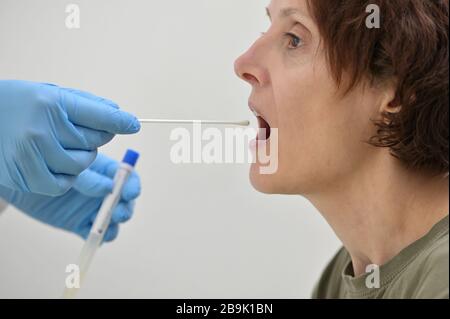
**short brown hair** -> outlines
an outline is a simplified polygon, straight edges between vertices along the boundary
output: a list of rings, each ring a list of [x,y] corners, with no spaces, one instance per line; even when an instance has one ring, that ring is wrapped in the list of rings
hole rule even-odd
[[[389,147],[392,154],[412,168],[427,169],[439,174],[449,172],[449,117],[448,38],[449,16],[449,0],[309,0],[309,9],[318,26],[324,42],[330,69],[338,84],[342,83],[344,73],[349,75],[349,91],[362,80],[368,79],[372,81],[394,80],[396,84],[396,97],[393,102],[402,109],[398,112],[384,113],[382,121],[373,121],[377,127],[377,135],[372,137],[368,143],[378,147]],[[365,23],[368,16],[366,9],[372,3],[380,8],[380,28],[368,28]]]

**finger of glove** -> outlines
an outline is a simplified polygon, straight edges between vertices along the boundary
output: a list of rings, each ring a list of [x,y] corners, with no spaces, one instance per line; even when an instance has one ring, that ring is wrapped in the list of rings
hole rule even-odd
[[[125,202],[121,201],[117,206],[112,215],[112,222],[117,223],[122,223],[126,222],[131,219],[131,218],[133,214],[134,206],[133,202]]]
[[[111,223],[108,228],[104,237],[104,242],[110,242],[116,239],[118,235],[119,231],[119,225],[115,223]]]
[[[35,141],[27,141],[28,145],[23,147],[27,149],[27,159],[17,164],[17,175],[20,180],[19,183],[26,186],[22,191],[51,196],[59,196],[67,192],[72,186],[75,181],[75,176],[71,175],[56,173],[51,171],[47,164],[47,160],[43,157],[42,152]]]
[[[113,188],[113,180],[108,177],[98,173],[90,169],[87,169],[81,173],[75,181],[73,188],[84,195],[91,197],[98,198],[102,198],[106,196],[112,192]]]
[[[37,142],[39,146],[42,155],[50,171],[55,174],[60,174],[78,176],[83,171],[87,169],[95,160],[97,155],[97,151],[88,151],[64,149],[56,140],[48,139],[42,139]]]
[[[71,88],[64,88],[64,90],[78,95],[94,101],[104,103],[109,105],[114,108],[119,109],[119,108],[118,104],[111,100],[106,98],[95,95],[89,92],[84,91]]]
[[[86,141],[87,148],[93,150],[99,148],[104,145],[108,143],[114,138],[114,134],[113,134],[103,131],[94,130],[92,129],[79,126],[75,126],[78,132],[83,138],[83,140]]]
[[[76,125],[82,126],[96,130],[108,132],[112,134],[132,134],[137,133],[140,129],[140,124],[136,117],[126,112],[122,111],[102,102],[92,100],[68,91],[62,91],[61,95],[62,103],[65,107],[69,120]]]
[[[113,179],[117,171],[120,166],[120,163],[102,154],[98,154],[96,161],[92,164],[91,169],[112,179]],[[130,201],[135,199],[140,196],[141,190],[141,184],[139,176],[134,170],[130,175],[123,188],[121,196],[122,200],[126,201]]]

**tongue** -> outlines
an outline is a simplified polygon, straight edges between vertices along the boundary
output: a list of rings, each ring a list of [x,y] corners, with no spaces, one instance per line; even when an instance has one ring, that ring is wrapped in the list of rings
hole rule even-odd
[[[258,133],[257,139],[260,140],[267,140],[270,136],[270,127],[268,123],[261,117],[258,117],[259,128]]]

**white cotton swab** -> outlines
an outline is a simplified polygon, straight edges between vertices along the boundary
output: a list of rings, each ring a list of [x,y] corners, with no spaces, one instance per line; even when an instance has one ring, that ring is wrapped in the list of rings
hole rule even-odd
[[[214,120],[184,120],[164,119],[139,119],[139,122],[143,124],[196,124],[196,123],[208,125],[220,125],[243,126],[248,126],[250,125],[250,121],[246,120],[242,121],[236,121]]]

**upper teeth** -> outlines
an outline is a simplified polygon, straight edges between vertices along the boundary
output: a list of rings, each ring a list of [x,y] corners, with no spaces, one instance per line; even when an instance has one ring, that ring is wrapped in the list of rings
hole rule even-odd
[[[259,117],[260,116],[258,112],[256,110],[252,110],[253,114],[257,117]]]

